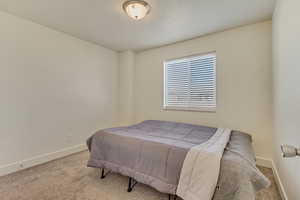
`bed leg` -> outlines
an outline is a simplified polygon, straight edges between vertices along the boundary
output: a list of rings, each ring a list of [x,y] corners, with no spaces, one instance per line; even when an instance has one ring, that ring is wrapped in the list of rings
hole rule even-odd
[[[176,200],[177,199],[177,195],[174,195],[174,196],[173,200]],[[169,200],[171,200],[171,196],[173,195],[169,194],[168,195]]]
[[[105,173],[104,168],[102,168],[101,177],[101,179],[104,179],[105,177]]]
[[[105,173],[105,168],[102,168],[101,177],[101,179],[104,179],[107,175],[108,174],[111,172],[109,171]]]
[[[128,187],[127,192],[131,192],[134,187],[138,182],[133,179],[134,178],[129,177]]]
[[[132,190],[131,185],[132,179],[133,178],[129,177],[128,187],[127,192],[131,192]]]

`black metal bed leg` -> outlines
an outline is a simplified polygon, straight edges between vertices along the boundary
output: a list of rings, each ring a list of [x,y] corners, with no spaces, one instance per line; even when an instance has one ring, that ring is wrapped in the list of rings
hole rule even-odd
[[[111,172],[109,171],[105,173],[105,168],[102,168],[101,177],[99,178],[103,179]]]
[[[176,200],[177,199],[177,195],[174,195],[174,196],[173,200]],[[171,196],[173,195],[169,194],[168,196],[169,200],[171,200]]]
[[[102,168],[101,177],[101,179],[104,179],[105,177],[105,173],[104,168]]]
[[[129,177],[128,187],[127,192],[131,192],[134,187],[138,182],[133,179],[134,178]]]
[[[129,177],[128,187],[127,192],[131,192],[132,190],[131,185],[132,179],[133,178]]]

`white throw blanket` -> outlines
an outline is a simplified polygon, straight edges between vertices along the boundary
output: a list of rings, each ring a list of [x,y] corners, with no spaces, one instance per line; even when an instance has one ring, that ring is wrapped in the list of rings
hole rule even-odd
[[[186,157],[183,165],[177,190],[177,195],[186,200],[211,200],[213,196],[218,180],[220,168],[220,164],[222,156],[230,137],[231,131],[230,129],[225,129],[219,128],[215,134],[208,141],[204,143],[191,148]]]

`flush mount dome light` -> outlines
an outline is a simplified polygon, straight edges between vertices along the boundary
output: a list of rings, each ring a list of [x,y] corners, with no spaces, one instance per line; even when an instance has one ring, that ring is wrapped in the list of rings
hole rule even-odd
[[[123,7],[124,11],[132,18],[136,20],[139,20],[143,18],[149,13],[151,8],[149,4],[146,2],[142,0],[130,0],[125,2],[124,1]]]

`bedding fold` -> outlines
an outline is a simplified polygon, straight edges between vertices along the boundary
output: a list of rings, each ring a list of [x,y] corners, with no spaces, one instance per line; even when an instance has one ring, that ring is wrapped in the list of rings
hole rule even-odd
[[[212,138],[206,142],[191,148],[186,157],[182,168],[179,182],[177,190],[177,195],[181,197],[182,199],[187,200],[212,199],[218,180],[220,169],[220,164],[223,153],[226,146],[229,140],[231,134],[231,130],[227,129],[219,128]]]

